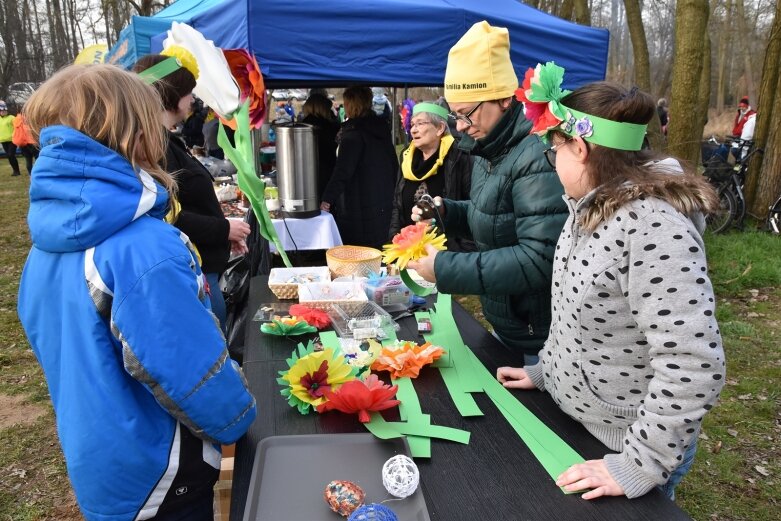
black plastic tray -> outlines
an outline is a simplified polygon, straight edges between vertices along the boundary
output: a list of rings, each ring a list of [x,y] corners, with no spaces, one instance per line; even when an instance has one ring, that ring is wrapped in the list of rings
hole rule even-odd
[[[352,481],[361,487],[366,495],[365,503],[377,503],[392,498],[382,484],[382,466],[388,459],[397,454],[409,455],[408,443],[402,438],[390,440],[380,440],[368,434],[337,434],[274,436],[263,439],[257,447],[243,521],[336,521],[346,519],[331,511],[324,499],[323,493],[327,484],[333,480]],[[393,510],[401,521],[431,521],[420,486],[411,496],[402,500],[389,501],[383,504]]]

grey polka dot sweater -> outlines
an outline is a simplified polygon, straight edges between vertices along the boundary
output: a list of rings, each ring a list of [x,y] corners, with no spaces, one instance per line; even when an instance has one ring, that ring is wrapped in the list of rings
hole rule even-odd
[[[643,196],[643,190],[629,186],[620,207],[590,233],[578,224],[594,200],[593,192],[577,203],[569,199],[570,215],[558,241],[554,263],[552,295],[552,322],[548,339],[540,354],[540,362],[525,369],[538,388],[546,390],[566,413],[580,422],[596,437],[616,453],[604,456],[608,470],[630,498],[640,496],[668,480],[698,430],[703,416],[714,405],[724,381],[725,363],[719,331],[714,315],[715,305],[701,236],[691,220],[664,199]]]

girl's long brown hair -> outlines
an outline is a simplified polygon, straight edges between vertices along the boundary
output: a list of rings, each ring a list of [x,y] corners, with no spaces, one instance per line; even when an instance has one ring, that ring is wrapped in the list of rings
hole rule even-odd
[[[136,75],[112,65],[95,64],[91,65],[70,65],[57,72],[32,95],[25,105],[23,110],[35,139],[39,141],[41,129],[55,125],[63,125],[77,130],[99,142],[127,159],[136,169],[143,168],[173,196],[176,187],[174,179],[159,166],[166,149],[166,138],[162,121],[163,107],[159,96],[153,87],[146,84]]]

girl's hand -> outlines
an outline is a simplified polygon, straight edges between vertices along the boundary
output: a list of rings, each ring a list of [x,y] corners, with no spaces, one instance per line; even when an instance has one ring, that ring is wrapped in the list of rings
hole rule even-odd
[[[497,380],[507,388],[524,389],[528,390],[537,388],[536,387],[523,368],[501,367],[497,369]]]
[[[425,280],[429,282],[436,283],[436,276],[434,270],[435,257],[440,252],[430,244],[425,246],[426,253],[427,255],[415,261],[410,261],[406,266],[413,269]]]
[[[588,489],[592,489],[581,496],[584,499],[588,500],[597,498],[603,496],[616,496],[625,495],[625,491],[612,477],[607,468],[603,459],[598,460],[591,460],[581,464],[575,464],[557,478],[556,485],[563,488],[569,492]]]

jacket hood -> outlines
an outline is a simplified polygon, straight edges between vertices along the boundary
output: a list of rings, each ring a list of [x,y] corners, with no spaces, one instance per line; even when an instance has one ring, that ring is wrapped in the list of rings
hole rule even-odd
[[[599,223],[607,220],[623,206],[636,199],[655,198],[664,201],[683,214],[691,218],[698,214],[709,214],[718,208],[718,200],[711,186],[703,176],[685,174],[677,160],[669,158],[653,164],[654,174],[662,174],[649,176],[648,181],[634,182],[626,182],[618,185],[598,187],[584,197],[577,205],[582,225],[587,229],[594,229]]]
[[[143,215],[149,215],[162,219],[168,209],[168,195],[165,189],[143,170],[136,172],[130,162],[119,154],[78,131],[64,126],[54,126],[43,129],[40,136],[41,150],[32,172],[28,221],[33,244],[41,250],[60,253],[86,250],[100,243]]]
[[[385,138],[390,136],[390,128],[387,122],[372,112],[368,115],[349,119],[344,124],[343,131],[358,131],[362,133],[367,134],[375,138]]]

